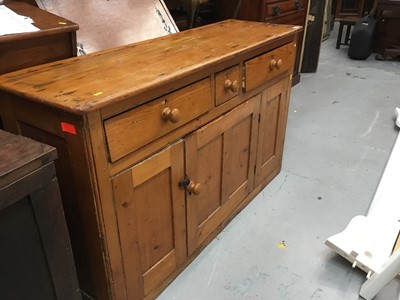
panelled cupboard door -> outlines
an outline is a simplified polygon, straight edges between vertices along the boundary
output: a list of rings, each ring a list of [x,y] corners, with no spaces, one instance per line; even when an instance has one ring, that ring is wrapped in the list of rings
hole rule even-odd
[[[193,253],[201,243],[221,225],[238,204],[246,197],[253,188],[256,141],[260,95],[258,95],[217,119],[189,135],[185,142],[186,158],[186,176],[197,185],[197,190],[187,193],[187,213],[188,251],[189,255]]]
[[[255,185],[256,186],[273,171],[280,167],[282,156],[286,124],[288,105],[289,94],[288,85],[289,83],[287,78],[286,78],[265,89],[262,93],[260,108],[260,115],[259,132],[257,150]]]
[[[178,182],[184,177],[184,160],[183,141],[180,142],[160,152],[138,164],[113,179],[113,185],[116,209],[119,227],[119,231],[128,299],[141,299],[154,289],[176,269],[186,259],[185,191],[179,188]]]

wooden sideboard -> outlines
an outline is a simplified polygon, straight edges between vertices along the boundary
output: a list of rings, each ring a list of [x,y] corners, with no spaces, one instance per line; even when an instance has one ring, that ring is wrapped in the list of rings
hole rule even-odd
[[[0,74],[2,74],[33,66],[67,58],[72,57],[77,55],[76,32],[79,29],[78,25],[64,18],[57,16],[26,3],[5,0],[4,5],[18,14],[29,17],[34,21],[34,25],[40,29],[40,31],[34,32],[14,34],[0,36]]]
[[[307,15],[308,0],[242,0],[238,10],[237,17],[238,19],[264,22],[280,24],[291,24],[305,27]],[[303,41],[305,37],[304,30],[301,30],[298,36],[296,57],[293,75],[293,85],[297,84],[300,80],[300,70],[301,52]]]
[[[0,112],[7,130],[34,138],[57,147],[59,154],[57,169],[81,287],[84,292],[99,299],[151,299],[158,295],[246,204],[280,171],[297,37],[300,27],[229,20],[163,37],[45,65],[0,76]]]
[[[43,299],[76,300],[81,299],[75,267],[56,176],[56,172],[53,161],[57,158],[56,149],[21,136],[16,136],[10,133],[0,130],[0,274],[0,294],[2,299]]]

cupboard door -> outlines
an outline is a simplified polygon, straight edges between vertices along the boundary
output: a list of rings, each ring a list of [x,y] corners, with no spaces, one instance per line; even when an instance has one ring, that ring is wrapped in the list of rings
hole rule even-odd
[[[216,229],[224,223],[235,208],[249,193],[252,189],[254,181],[254,170],[258,113],[260,96],[256,96],[243,104],[193,133],[185,141],[186,157],[186,173],[189,179],[195,183],[196,187],[194,191],[187,193],[187,209],[188,251],[191,255]]]
[[[185,194],[178,186],[179,180],[183,179],[183,143],[180,142],[136,165],[127,171],[115,177],[113,181],[115,204],[119,226],[119,231],[128,298],[133,299],[141,299],[155,288],[175,270],[186,258]]]
[[[262,180],[275,170],[281,167],[282,156],[285,134],[289,94],[288,85],[288,79],[285,78],[263,91],[260,107],[260,118],[256,165],[255,186],[261,183]]]

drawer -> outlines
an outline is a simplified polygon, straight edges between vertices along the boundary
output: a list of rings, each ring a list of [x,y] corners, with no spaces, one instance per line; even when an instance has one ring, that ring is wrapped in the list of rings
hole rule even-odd
[[[245,78],[245,84],[246,90],[250,90],[261,85],[277,75],[290,71],[293,68],[296,49],[295,43],[292,42],[276,49],[256,57],[245,62],[246,75]]]
[[[273,17],[277,17],[290,12],[301,10],[303,9],[303,0],[289,0],[287,1],[281,1],[269,4],[267,2],[265,5],[265,16],[264,14],[265,19],[267,19]]]
[[[239,90],[241,86],[240,70],[238,65],[220,72],[216,74],[215,81],[215,101],[216,105],[219,105],[238,95]]]
[[[158,138],[187,123],[210,110],[212,103],[211,94],[210,79],[206,78],[169,94],[165,95],[150,102],[111,118],[104,122],[105,133],[108,145],[109,154],[111,162],[115,161],[140,148]]]
[[[286,24],[302,26],[305,24],[306,14],[305,16],[305,12],[302,8],[301,10],[292,12],[291,13],[283,14],[278,17],[273,17],[265,18],[265,22],[267,22],[277,24]]]

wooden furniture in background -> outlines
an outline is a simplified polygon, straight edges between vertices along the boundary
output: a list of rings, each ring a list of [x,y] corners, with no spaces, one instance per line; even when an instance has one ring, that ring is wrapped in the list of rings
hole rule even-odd
[[[306,34],[303,51],[301,68],[301,72],[307,73],[311,72],[312,73],[316,72],[317,70],[319,59],[321,44],[323,30],[324,20],[324,13],[327,2],[327,0],[310,0],[309,5],[308,19],[307,23]]]
[[[28,136],[55,146],[59,153],[57,169],[81,287],[86,293],[100,299],[152,299],[176,277],[183,269],[262,188],[280,171],[297,37],[300,27],[230,20],[143,42],[59,62],[29,70],[0,76],[0,102],[5,129]]]
[[[199,5],[203,2],[208,2],[208,0],[184,0],[182,1],[186,11],[187,15],[187,29],[189,29],[193,27],[194,20],[196,12],[199,8]]]
[[[330,32],[331,32],[333,28],[334,16],[333,17],[331,13],[332,11],[332,0],[326,0],[326,3],[324,13],[323,31],[322,34],[322,41],[323,41],[327,40],[330,36]]]
[[[195,27],[202,26],[207,24],[216,22],[215,17],[215,0],[164,0],[167,7],[179,30],[186,30]],[[204,8],[206,11],[206,17],[204,14]]]
[[[16,136],[0,130],[0,266],[0,294],[2,299],[63,299],[68,300],[81,299],[76,274],[68,233],[66,225],[53,161],[57,156],[56,149],[21,136]]]
[[[281,24],[290,24],[304,27],[306,22],[308,2],[310,0],[248,0],[246,1],[242,1],[237,13],[237,17],[238,19]],[[293,85],[297,84],[300,80],[300,70],[299,70],[301,58],[301,50],[304,37],[304,30],[302,30],[298,36],[296,57],[293,75]]]
[[[349,46],[350,44],[350,37],[352,28],[360,18],[356,16],[347,16],[349,17],[339,18],[335,20],[340,23],[339,24],[339,28],[336,45],[336,49],[340,49],[341,44],[342,45]],[[343,36],[342,38],[344,26],[346,26],[346,32],[345,37],[343,42]]]
[[[335,18],[342,18],[351,16],[356,17],[362,17],[364,14],[364,10],[365,0],[337,0],[337,2]]]
[[[244,0],[214,0],[216,4],[216,20],[220,21],[228,19],[236,19],[243,1],[246,1]]]
[[[80,28],[77,35],[78,41],[83,53],[90,53],[149,39],[174,33],[178,31],[176,26],[165,5],[163,0],[120,0],[108,1],[86,0],[85,1],[75,0],[64,1],[60,0],[36,0],[40,8],[69,19],[79,24]]]
[[[377,0],[376,16],[377,22],[376,29],[374,47],[375,52],[381,55],[382,58],[400,56],[400,31],[398,30],[400,27],[400,0]]]
[[[70,57],[76,56],[77,52],[76,41],[76,32],[78,29],[78,25],[70,21],[42,10],[29,4],[22,2],[17,2],[6,0],[3,4],[18,14],[29,17],[34,20],[34,25],[42,30],[35,32],[6,35],[0,36],[0,74],[2,74],[29,67]]]
[[[24,2],[31,5],[36,6],[38,6],[36,1],[34,0],[13,0],[11,1],[20,2]]]

